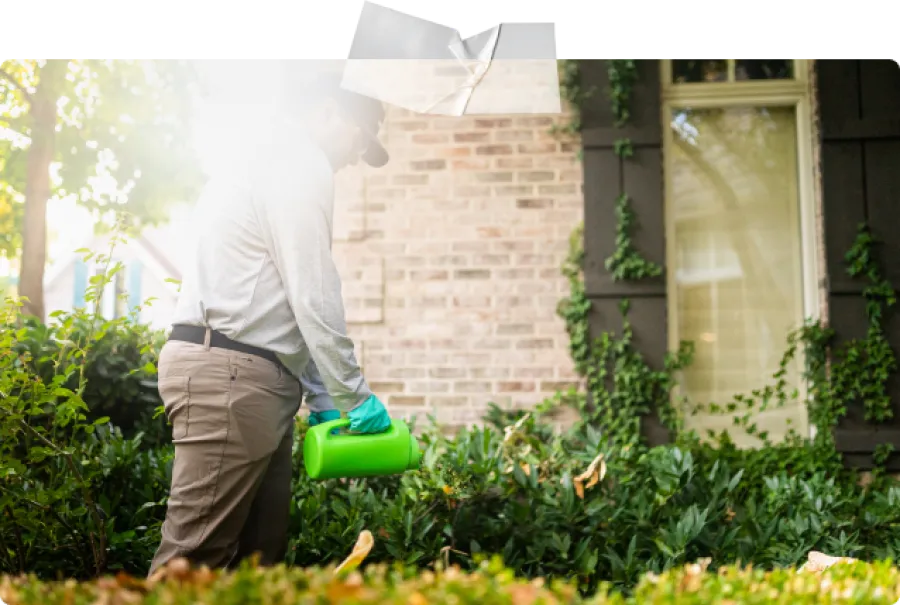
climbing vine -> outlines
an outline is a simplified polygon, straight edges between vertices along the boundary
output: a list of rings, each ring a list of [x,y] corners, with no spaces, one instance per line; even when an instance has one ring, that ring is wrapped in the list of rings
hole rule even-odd
[[[558,133],[573,134],[579,133],[582,128],[581,109],[586,101],[594,95],[596,91],[594,87],[584,88],[582,84],[581,60],[561,60],[558,62],[559,70],[560,92],[562,98],[569,103],[571,113],[569,121],[563,125],[554,125],[553,131]]]
[[[884,325],[886,310],[896,304],[894,288],[883,276],[876,260],[875,241],[866,225],[861,225],[855,242],[846,256],[848,274],[867,280],[863,291],[868,321],[866,337],[836,344],[834,331],[820,322],[809,321],[788,335],[787,346],[770,385],[736,396],[726,404],[695,405],[691,413],[722,413],[732,415],[734,424],[766,445],[773,445],[767,432],[759,430],[753,419],[757,413],[798,401],[801,396],[790,375],[799,354],[806,363],[801,375],[807,386],[806,400],[811,424],[817,429],[813,444],[825,456],[835,456],[832,430],[846,413],[847,403],[861,403],[867,422],[884,422],[893,416],[887,381],[899,369],[896,357],[889,344]],[[564,319],[577,372],[586,380],[586,396],[566,398],[566,404],[578,407],[582,424],[600,425],[615,441],[626,445],[640,442],[640,417],[654,411],[667,428],[677,433],[683,429],[682,404],[673,405],[671,394],[676,385],[675,375],[690,364],[694,353],[693,343],[681,342],[677,351],[666,356],[662,370],[653,370],[633,346],[633,330],[627,315],[631,303],[625,299],[619,306],[624,321],[619,335],[609,330],[591,339],[589,321],[592,305],[585,291],[583,272],[583,225],[579,225],[571,235],[569,253],[562,268],[570,286],[569,296],[561,301],[557,313]],[[631,238],[637,222],[625,191],[616,200],[616,240],[614,252],[604,263],[615,281],[631,281],[661,276],[662,267],[643,258],[636,249]],[[638,74],[633,61],[609,61],[609,96],[615,126],[624,127],[630,118],[629,104]],[[625,161],[635,154],[631,141],[624,137],[614,141],[613,152]],[[787,434],[787,442],[804,443],[809,440],[792,428]],[[876,464],[885,461],[891,448],[879,447],[875,457]],[[727,441],[727,434],[714,435],[710,432],[707,436]],[[568,74],[574,78],[578,73],[576,61]]]
[[[558,313],[565,321],[570,340],[570,349],[577,371],[586,379],[587,397],[578,401],[581,423],[602,426],[611,438],[622,445],[639,443],[641,417],[655,411],[668,428],[677,431],[681,425],[678,415],[670,402],[670,393],[675,384],[674,374],[689,363],[694,350],[690,343],[683,343],[677,352],[668,354],[661,370],[653,370],[633,345],[634,332],[628,317],[630,300],[622,300],[618,307],[623,319],[621,334],[605,331],[592,340],[588,323],[592,304],[585,292],[582,268],[583,260],[583,226],[579,226],[572,234],[569,253],[562,270],[570,285],[570,295],[559,304]],[[639,255],[631,238],[637,223],[627,193],[623,192],[616,201],[616,238],[614,253],[604,261],[615,281],[636,280],[660,276],[663,268]],[[620,128],[626,125],[630,117],[629,104],[637,74],[634,61],[608,61],[609,87],[608,92],[615,126]],[[614,142],[613,152],[624,161],[634,156],[634,150],[631,140],[623,136]]]
[[[810,323],[802,329],[801,336],[811,354],[806,373],[812,392],[811,416],[823,434],[821,440],[830,439],[827,429],[834,427],[847,412],[846,405],[850,403],[861,404],[865,421],[873,423],[882,423],[894,417],[886,383],[898,369],[898,360],[888,341],[884,325],[886,314],[897,302],[893,286],[882,274],[875,252],[876,241],[867,225],[861,224],[858,228],[856,239],[845,257],[848,275],[866,279],[862,294],[865,303],[868,325],[866,334],[863,338],[849,339],[841,343],[836,342],[834,330],[819,323]]]

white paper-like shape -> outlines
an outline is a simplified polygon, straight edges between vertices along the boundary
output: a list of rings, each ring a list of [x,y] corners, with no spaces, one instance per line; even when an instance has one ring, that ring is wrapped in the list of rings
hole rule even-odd
[[[559,17],[547,16],[540,17],[523,16],[519,17],[503,17],[503,31],[494,53],[494,60],[505,59],[519,59],[529,61],[555,59],[560,59],[559,48]]]
[[[341,85],[345,88],[418,113],[457,116],[476,113],[559,113],[561,109],[558,78],[554,53],[558,53],[558,17],[498,17],[496,24],[483,24],[479,32],[466,32],[428,17],[412,13],[415,9],[393,9],[375,0],[360,0],[360,7],[353,12],[353,40],[347,43],[346,61]],[[527,51],[527,37],[537,32],[550,33],[535,49],[548,58],[542,60],[509,61],[503,68],[494,69],[495,56],[501,49],[507,58]],[[514,29],[507,31],[510,23]]]
[[[344,47],[346,58],[351,60],[360,59],[453,59],[447,45],[460,35],[449,24],[445,24],[418,16],[409,9],[394,9],[375,0],[360,0],[359,7],[351,10],[351,39],[347,41]]]
[[[490,114],[559,114],[561,110],[557,65],[555,61],[503,61],[494,59],[486,75],[474,91],[465,111],[467,115]]]

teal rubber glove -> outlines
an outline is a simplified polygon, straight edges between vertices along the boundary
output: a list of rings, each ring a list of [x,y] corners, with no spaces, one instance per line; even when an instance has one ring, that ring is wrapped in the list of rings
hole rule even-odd
[[[335,409],[331,410],[327,410],[320,412],[312,412],[309,416],[309,425],[313,426],[334,420],[340,419],[340,412]]]
[[[347,414],[351,422],[349,429],[353,432],[369,434],[385,432],[391,425],[391,420],[385,408],[379,399],[375,395],[371,395],[364,403]]]
[[[341,416],[339,411],[335,409],[327,410],[320,412],[314,412],[310,413],[308,422],[310,427],[327,422],[340,419]],[[333,429],[330,434],[336,435],[339,433],[339,429]]]

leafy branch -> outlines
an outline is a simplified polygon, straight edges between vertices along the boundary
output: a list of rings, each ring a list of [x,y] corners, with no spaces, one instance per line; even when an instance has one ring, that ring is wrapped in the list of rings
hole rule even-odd
[[[29,92],[27,88],[17,81],[16,78],[3,69],[0,69],[0,80],[4,80],[11,84],[13,88],[17,90],[29,104],[33,104],[33,95]]]

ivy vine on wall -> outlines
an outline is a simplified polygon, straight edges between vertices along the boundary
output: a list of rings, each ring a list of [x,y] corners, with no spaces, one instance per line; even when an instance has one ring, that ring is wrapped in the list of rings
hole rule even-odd
[[[677,431],[681,428],[680,416],[670,402],[676,373],[690,362],[693,351],[691,343],[683,343],[677,352],[667,355],[662,370],[653,370],[633,344],[633,329],[628,317],[630,301],[623,299],[619,308],[623,320],[621,333],[607,331],[592,339],[590,335],[589,318],[591,303],[585,293],[583,275],[583,225],[578,225],[570,240],[570,252],[562,269],[570,284],[570,295],[559,304],[558,313],[565,321],[570,340],[570,348],[578,373],[586,379],[587,397],[579,399],[569,398],[567,403],[578,402],[581,423],[602,426],[610,438],[621,445],[632,445],[640,442],[641,417],[655,411],[670,430]],[[616,201],[616,238],[614,253],[605,260],[605,265],[616,281],[645,279],[662,275],[662,267],[642,257],[634,246],[632,235],[637,223],[627,192],[623,192]],[[623,128],[631,117],[629,108],[633,87],[639,75],[633,60],[612,60],[607,62],[610,86],[607,91],[616,127]],[[580,105],[574,105],[573,98],[586,99],[580,80],[580,64],[573,61],[563,69],[567,79],[562,79],[564,90],[574,83],[576,92],[563,93],[564,97],[572,102],[576,113]],[[634,156],[633,143],[627,138],[622,136],[613,143],[614,153],[625,162]],[[571,123],[580,128],[582,119],[577,114]]]
[[[892,408],[886,381],[899,370],[896,357],[887,339],[884,324],[887,311],[896,304],[893,286],[883,277],[876,259],[875,241],[866,225],[860,225],[857,239],[846,255],[849,275],[868,280],[863,293],[869,325],[866,337],[836,344],[834,332],[823,322],[809,321],[789,334],[786,349],[771,384],[735,397],[728,403],[693,406],[693,413],[731,414],[735,426],[758,438],[763,445],[774,445],[765,431],[760,431],[752,419],[761,411],[797,402],[801,394],[789,381],[789,369],[801,352],[806,365],[803,374],[808,390],[804,403],[808,406],[810,422],[817,430],[812,444],[824,456],[836,455],[832,430],[846,413],[848,401],[861,404],[867,421],[877,423],[892,419]],[[613,440],[625,445],[640,443],[640,417],[654,411],[671,431],[682,434],[684,402],[672,403],[677,373],[692,363],[693,343],[681,342],[677,351],[666,356],[662,370],[653,370],[633,346],[633,331],[627,315],[630,304],[626,299],[620,305],[623,321],[621,333],[606,331],[591,339],[588,319],[593,305],[585,293],[583,271],[583,225],[578,225],[570,237],[570,252],[561,268],[570,285],[570,295],[561,301],[557,313],[564,319],[577,372],[584,378],[588,392],[580,396],[573,391],[561,400],[580,409],[580,423],[601,426]],[[615,281],[648,279],[662,275],[662,267],[641,257],[630,238],[638,220],[631,209],[627,192],[623,192],[616,201],[616,247],[604,264]],[[640,76],[633,60],[608,60],[608,96],[616,128],[628,124],[633,86]],[[580,61],[565,61],[561,69],[562,96],[571,102],[574,116],[566,131],[578,133],[582,127],[579,109],[597,90],[582,88]],[[632,142],[624,137],[614,141],[613,152],[625,162],[635,155]],[[793,430],[787,436],[788,443],[809,443],[809,439]],[[877,448],[876,463],[884,461],[891,448]],[[707,434],[712,438],[728,442],[728,434]]]

